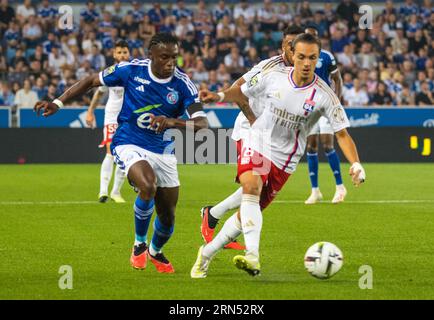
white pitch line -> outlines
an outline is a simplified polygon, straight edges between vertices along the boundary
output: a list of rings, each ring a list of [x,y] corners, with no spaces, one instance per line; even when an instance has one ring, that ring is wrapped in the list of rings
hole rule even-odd
[[[9,205],[97,205],[101,204],[97,201],[92,201],[87,201],[4,201],[0,201],[0,205],[8,206]],[[429,203],[434,203],[434,199],[425,199],[421,200],[370,200],[350,201],[346,201],[343,203],[358,204],[406,204]],[[305,202],[302,200],[276,200],[272,202],[275,203],[299,204],[303,204]],[[214,201],[190,200],[184,200],[184,202],[218,202],[218,200]],[[322,203],[326,204],[331,202],[323,201]]]

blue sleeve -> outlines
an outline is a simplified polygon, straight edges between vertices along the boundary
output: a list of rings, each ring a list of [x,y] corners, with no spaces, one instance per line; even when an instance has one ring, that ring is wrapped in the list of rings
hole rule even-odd
[[[188,108],[191,105],[195,103],[200,103],[200,100],[198,96],[198,91],[196,87],[192,81],[188,79],[188,82],[183,84],[183,90],[181,94],[182,94],[181,101],[184,109]]]
[[[130,63],[126,62],[122,62],[119,64],[113,65],[100,72],[99,75],[100,82],[104,85],[109,87],[118,86],[126,87],[128,80],[129,76],[132,71],[132,67]]]

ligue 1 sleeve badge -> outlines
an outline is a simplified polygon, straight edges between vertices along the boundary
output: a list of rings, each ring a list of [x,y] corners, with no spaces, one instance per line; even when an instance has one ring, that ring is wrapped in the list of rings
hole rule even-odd
[[[167,94],[166,98],[167,102],[171,104],[175,104],[177,103],[179,99],[179,95],[177,91],[171,91]]]

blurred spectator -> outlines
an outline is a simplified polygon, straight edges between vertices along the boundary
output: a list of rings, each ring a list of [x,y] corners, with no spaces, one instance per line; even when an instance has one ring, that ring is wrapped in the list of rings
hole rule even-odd
[[[393,0],[387,0],[385,3],[385,7],[382,12],[383,15],[385,16],[392,15],[390,14],[396,15],[398,14],[398,10],[394,7]]]
[[[47,93],[41,100],[47,101],[51,101],[55,99],[56,99],[57,95],[57,89],[55,85],[54,84],[50,84],[48,87]]]
[[[272,5],[272,0],[263,0],[263,7],[260,8],[257,13],[258,21],[260,25],[259,30],[259,31],[263,32],[270,31],[274,31],[278,29],[278,17]]]
[[[40,77],[39,76],[36,80],[36,82],[32,89],[33,91],[37,93],[38,99],[41,100],[46,96],[48,92],[48,88],[45,85],[44,80]]]
[[[186,37],[188,32],[194,32],[194,28],[193,24],[189,21],[188,17],[184,16],[181,16],[175,29],[175,33],[178,38],[182,39]]]
[[[1,0],[0,3],[0,33],[3,34],[3,33],[8,27],[10,23],[15,17],[15,11],[9,4],[8,0]]]
[[[240,0],[239,4],[235,5],[234,9],[234,13],[233,16],[236,21],[240,16],[243,16],[246,23],[250,25],[253,24],[255,17],[256,13],[254,8],[250,6],[248,0]],[[289,17],[289,19],[285,21],[289,21],[292,19],[288,11]],[[287,9],[287,5],[285,3],[286,7]],[[283,11],[282,13],[279,14],[283,14]],[[288,18],[288,16],[285,17]]]
[[[362,45],[361,51],[360,53],[356,55],[356,62],[359,68],[371,69],[376,67],[377,65],[377,60],[374,53],[372,52],[370,43],[367,42]]]
[[[59,76],[63,68],[67,65],[67,61],[66,57],[60,50],[58,46],[53,46],[49,55],[48,64],[49,68],[53,75],[55,75]]]
[[[100,40],[98,40],[95,32],[90,32],[87,39],[85,39],[82,43],[82,49],[84,54],[86,55],[91,54],[92,50],[93,47],[96,46],[101,50],[103,46]]]
[[[277,46],[276,42],[273,40],[271,31],[269,30],[265,32],[263,37],[259,39],[260,40],[256,43],[256,47],[261,58],[264,59],[269,58],[271,55],[271,51],[275,50]]]
[[[244,60],[242,56],[240,55],[239,50],[237,47],[232,47],[231,50],[230,54],[226,55],[224,59],[224,63],[226,67],[228,72],[230,73],[232,80],[235,80],[242,76],[245,72],[246,71],[244,67]]]
[[[136,22],[138,25],[142,21],[145,15],[145,12],[143,8],[143,4],[138,1],[132,1],[132,10],[130,10],[129,9],[128,14],[132,15],[134,22]]]
[[[300,3],[299,2],[299,7],[297,13],[297,14],[301,16],[303,23],[305,24],[312,20],[313,18],[313,13],[310,7],[309,1],[304,1]]]
[[[336,10],[336,14],[343,19],[347,21],[349,29],[352,29],[355,25],[359,24],[357,23],[359,22],[354,20],[354,14],[358,13],[359,9],[357,4],[351,0],[343,0],[338,6]]]
[[[417,30],[414,35],[414,37],[409,38],[409,51],[414,53],[418,53],[419,50],[427,45],[427,41],[424,35],[423,34],[422,30]]]
[[[80,68],[76,71],[76,77],[79,81],[80,80],[88,76],[93,72],[92,70],[90,61],[86,60],[82,63],[82,64]]]
[[[175,18],[172,16],[167,16],[164,20],[164,21],[163,25],[159,28],[159,32],[174,33],[175,31],[176,26],[174,22]]]
[[[323,11],[321,10],[314,12],[314,17],[313,21],[318,31],[318,36],[321,38],[326,37],[328,38],[329,37],[328,24]]]
[[[417,74],[417,80],[413,82],[412,87],[413,88],[411,88],[413,92],[418,93],[422,91],[422,85],[427,79],[425,71],[418,71]]]
[[[113,2],[113,5],[108,6],[106,9],[107,11],[111,13],[113,24],[114,22],[115,27],[120,27],[123,18],[125,14],[124,11],[122,4],[120,0],[117,0]]]
[[[222,28],[221,36],[217,38],[217,55],[221,57],[223,57],[230,53],[231,48],[236,46],[236,42],[234,38],[230,36],[230,30],[227,26]]]
[[[196,67],[193,73],[192,80],[197,84],[198,84],[202,82],[208,82],[209,78],[209,74],[205,67],[205,66],[202,60],[201,59],[197,59],[196,63]]]
[[[428,81],[427,83],[426,81],[421,84],[421,92],[417,93],[415,99],[415,101],[416,105],[420,106],[424,106],[433,105],[434,103],[433,94],[432,96],[432,91],[429,90],[429,88]]]
[[[49,0],[42,0],[42,2],[37,12],[37,16],[44,30],[46,31],[52,28],[54,24],[56,18],[58,14],[58,9],[55,7],[50,5],[50,4]]]
[[[211,91],[217,91],[221,90],[222,85],[217,79],[217,72],[214,70],[213,70],[209,71],[208,89]]]
[[[94,45],[90,54],[87,55],[86,58],[90,63],[92,69],[98,72],[105,68],[106,66],[105,58],[100,52],[100,50],[97,45]]]
[[[345,72],[343,76],[343,87],[345,88],[344,91],[348,89],[354,88],[353,87],[353,77],[351,73],[349,72]]]
[[[419,10],[419,9],[417,5],[413,3],[413,0],[405,0],[405,3],[401,5],[399,12],[400,15],[406,17],[407,17],[413,14],[418,14]]]
[[[258,64],[261,60],[259,56],[258,55],[257,49],[255,47],[251,47],[250,49],[249,47],[248,53],[245,59],[245,67],[249,69]]]
[[[100,18],[100,14],[97,9],[96,6],[95,2],[92,0],[88,0],[87,3],[86,8],[81,11],[80,16],[80,25],[82,26],[85,24],[97,24]]]
[[[172,15],[174,15],[178,21],[182,18],[186,17],[188,21],[191,22],[193,18],[193,12],[185,6],[185,2],[182,0],[177,0],[176,3],[176,8],[173,10]]]
[[[226,5],[224,0],[219,0],[217,5],[213,11],[212,13],[214,22],[216,25],[225,15],[229,16],[231,15],[231,11],[230,10]]]
[[[206,68],[208,71],[213,70],[217,70],[217,69],[219,65],[219,60],[217,54],[217,48],[216,46],[212,46],[207,52],[207,55],[204,55],[204,64]]]
[[[188,32],[184,40],[181,41],[180,46],[183,52],[188,52],[195,56],[199,54],[199,47],[197,42],[194,36],[194,32],[190,31],[191,32]]]
[[[22,35],[23,33],[23,38],[25,41],[27,49],[28,48],[35,48],[42,38],[42,34],[43,35],[41,26],[37,22],[36,18],[33,14],[28,17],[28,22],[24,25]]]
[[[0,106],[13,106],[15,102],[15,96],[11,90],[10,89],[9,84],[7,81],[3,81],[0,86]]]
[[[352,68],[356,66],[356,57],[354,54],[354,46],[351,44],[349,44],[344,46],[344,51],[340,53],[336,54],[336,57],[339,63],[340,63],[346,68]]]
[[[153,7],[149,10],[147,14],[149,17],[150,24],[154,26],[157,30],[160,26],[164,24],[164,21],[167,15],[167,11],[161,8],[161,4],[158,2],[153,2]]]
[[[224,63],[220,63],[218,68],[217,71],[217,81],[222,83],[226,81],[230,81],[231,79],[226,67]]]
[[[139,31],[140,37],[143,41],[143,47],[147,48],[152,37],[156,32],[156,27],[152,24],[149,16],[145,15],[143,19],[143,20],[139,26]]]
[[[387,88],[384,82],[379,82],[378,84],[377,91],[373,96],[371,103],[374,105],[392,105],[392,97],[387,90]]]
[[[348,106],[354,107],[361,106],[366,106],[370,100],[366,91],[362,86],[359,79],[355,78],[353,81],[353,87],[350,89],[344,89],[343,92],[343,97],[345,105]]]
[[[229,15],[226,15],[222,17],[216,27],[217,37],[222,37],[222,32],[223,28],[228,28],[230,31],[230,36],[233,37],[235,36],[235,24],[231,22],[231,19]]]
[[[30,80],[26,79],[24,82],[23,88],[19,90],[18,91],[15,96],[15,100],[14,103],[18,108],[25,107],[33,107],[36,103],[38,101],[38,97],[36,93],[31,88],[31,84]]]
[[[340,29],[336,29],[335,33],[331,33],[332,37],[331,44],[331,48],[332,52],[336,54],[344,52],[343,51],[345,46],[349,44],[350,42],[348,37],[344,35],[343,31]]]
[[[16,16],[18,20],[21,25],[25,25],[24,24],[28,18],[28,17],[32,15],[35,16],[36,14],[35,8],[32,5],[31,0],[24,0],[24,2],[22,5],[18,5],[17,7]]]
[[[129,13],[125,16],[125,20],[123,24],[121,26],[121,32],[120,34],[122,38],[127,38],[130,33],[134,32],[138,32],[139,28],[139,26],[138,22],[135,21],[133,15]]]

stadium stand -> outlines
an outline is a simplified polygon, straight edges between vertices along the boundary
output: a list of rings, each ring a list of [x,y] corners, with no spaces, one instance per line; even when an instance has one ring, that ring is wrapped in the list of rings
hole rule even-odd
[[[279,54],[281,32],[289,23],[303,26],[314,23],[318,27],[324,48],[336,55],[345,86],[343,97],[344,104],[405,106],[410,105],[434,105],[434,10],[429,0],[425,0],[420,4],[412,0],[401,2],[372,3],[374,13],[372,29],[360,29],[358,22],[360,18],[357,2],[346,0],[339,2],[312,3],[308,1],[285,3],[273,3],[269,0],[255,2],[244,0],[238,2],[212,1],[198,1],[195,5],[179,0],[174,3],[126,2],[76,1],[71,4],[74,18],[72,28],[60,28],[59,20],[64,14],[59,13],[60,4],[55,1],[44,0],[40,2],[28,0],[12,1],[0,0],[0,32],[1,36],[0,57],[0,105],[13,107],[33,103],[35,99],[52,99],[78,80],[113,63],[112,50],[115,41],[120,38],[128,40],[133,58],[144,58],[147,54],[147,47],[150,37],[157,31],[172,32],[180,38],[181,54],[178,63],[192,78],[197,86],[217,90],[228,86],[239,76],[262,59]],[[91,97],[90,93],[80,99],[73,102],[72,106],[88,105]]]

